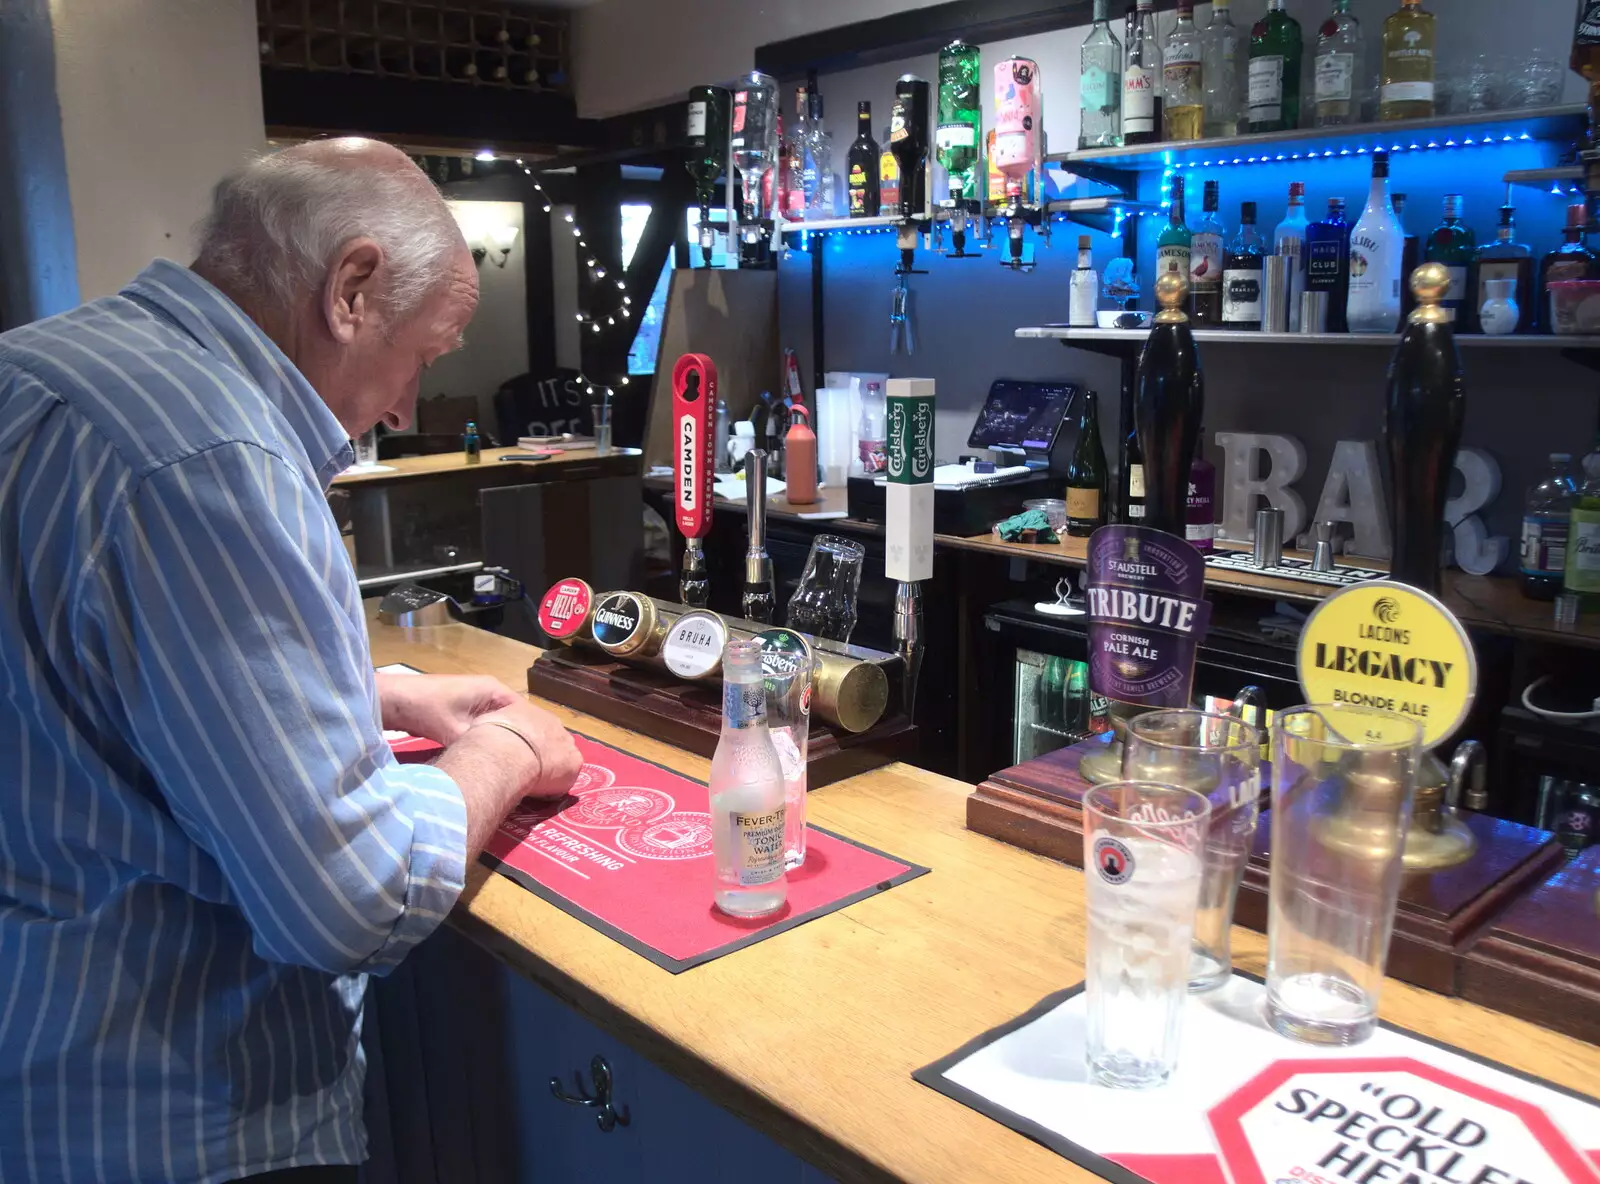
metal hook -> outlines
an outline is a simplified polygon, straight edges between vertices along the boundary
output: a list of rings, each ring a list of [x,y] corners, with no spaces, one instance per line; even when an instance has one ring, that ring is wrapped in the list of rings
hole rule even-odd
[[[613,1081],[610,1066],[603,1056],[597,1055],[591,1060],[590,1071],[595,1086],[592,1095],[584,1085],[581,1072],[574,1071],[576,1097],[564,1091],[559,1077],[552,1077],[549,1084],[552,1095],[561,1102],[596,1109],[596,1123],[602,1132],[611,1132],[617,1125],[628,1126],[632,1117],[626,1105],[619,1111],[613,1106],[612,1095]]]

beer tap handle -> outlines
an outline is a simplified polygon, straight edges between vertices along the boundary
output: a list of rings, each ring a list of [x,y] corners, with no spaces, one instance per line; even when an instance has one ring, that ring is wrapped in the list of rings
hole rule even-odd
[[[770,624],[775,610],[775,592],[771,562],[765,548],[766,520],[766,489],[767,453],[762,449],[753,449],[747,454],[745,470],[747,486],[747,503],[749,530],[742,601],[742,613],[745,619],[762,624]]]
[[[704,608],[710,594],[702,540],[709,532],[712,519],[717,372],[711,358],[700,354],[684,354],[677,360],[672,373],[674,435],[675,439],[675,523],[685,539],[679,594],[685,604]]]
[[[1476,812],[1488,808],[1486,750],[1479,741],[1469,739],[1461,742],[1456,748],[1450,764],[1445,803],[1452,809],[1464,808]]]

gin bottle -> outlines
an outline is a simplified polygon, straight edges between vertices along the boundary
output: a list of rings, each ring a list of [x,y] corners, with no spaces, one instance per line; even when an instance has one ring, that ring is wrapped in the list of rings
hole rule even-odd
[[[809,208],[823,211],[830,215],[835,212],[835,176],[833,168],[833,139],[824,126],[824,102],[820,92],[813,89],[809,95],[810,110],[809,129],[806,137],[807,153],[807,199]]]
[[[714,903],[725,913],[742,918],[767,916],[786,904],[785,785],[781,765],[767,726],[766,690],[759,642],[739,640],[728,643],[723,654],[723,719],[721,735],[711,762],[709,792],[715,868]]]
[[[1121,110],[1123,67],[1122,46],[1111,29],[1108,18],[1109,0],[1095,0],[1093,26],[1080,51],[1080,149],[1116,147],[1121,145]]]
[[[1204,134],[1208,138],[1240,135],[1245,110],[1244,75],[1240,62],[1247,50],[1248,30],[1234,24],[1231,19],[1230,0],[1214,0],[1210,23],[1201,35],[1202,53],[1202,78],[1205,96]]]
[[[1305,290],[1305,245],[1308,223],[1304,207],[1304,182],[1292,182],[1289,187],[1288,206],[1285,218],[1274,229],[1273,250],[1275,254],[1291,258],[1289,308],[1289,332],[1299,332],[1301,328],[1301,296]]]
[[[1421,8],[1421,0],[1401,0],[1401,7],[1385,21],[1383,36],[1383,54],[1379,118],[1384,121],[1432,117],[1435,112],[1435,17]]]
[[[1161,54],[1157,39],[1152,0],[1138,0],[1129,41],[1123,79],[1122,122],[1122,139],[1125,146],[1155,142],[1160,136],[1159,83],[1161,75]]]
[[[1443,200],[1443,220],[1429,235],[1424,251],[1424,262],[1438,262],[1448,268],[1449,286],[1440,304],[1463,332],[1474,321],[1473,310],[1468,307],[1468,280],[1476,249],[1475,233],[1462,221],[1463,199],[1462,194],[1446,194]]]
[[[1178,0],[1176,22],[1164,47],[1162,77],[1165,139],[1177,141],[1199,140],[1202,136],[1204,119],[1204,97],[1201,38],[1193,20],[1193,0]]]
[[[1268,12],[1252,27],[1249,57],[1249,132],[1292,130],[1298,127],[1301,89],[1302,39],[1300,24],[1285,11],[1285,0],[1269,0]]]
[[[1363,38],[1359,22],[1349,12],[1350,0],[1334,0],[1333,11],[1319,29],[1314,68],[1315,125],[1319,127],[1336,126],[1360,121],[1360,87],[1363,76]]]

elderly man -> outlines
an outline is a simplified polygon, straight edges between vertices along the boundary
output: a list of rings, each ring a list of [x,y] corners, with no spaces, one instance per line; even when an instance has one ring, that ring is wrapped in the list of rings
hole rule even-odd
[[[411,418],[421,371],[457,345],[478,299],[474,262],[443,200],[401,152],[367,140],[308,143],[261,159],[219,184],[193,268],[157,261],[118,295],[0,336],[0,662],[7,698],[0,743],[0,1180],[20,1182],[344,1180],[366,1156],[359,1038],[367,973],[384,974],[445,918],[462,888],[467,866],[506,811],[525,795],[561,795],[580,767],[575,747],[555,719],[491,679],[374,678],[358,588],[324,498],[326,483],[352,460],[351,439],[380,421],[401,429]],[[433,766],[396,766],[379,726],[412,730],[448,745]]]

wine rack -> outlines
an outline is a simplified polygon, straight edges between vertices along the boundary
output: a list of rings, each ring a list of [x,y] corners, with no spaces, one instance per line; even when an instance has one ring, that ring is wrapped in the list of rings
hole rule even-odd
[[[403,79],[570,94],[570,19],[568,13],[514,4],[453,0],[257,0],[259,47],[264,67],[385,76]]]

